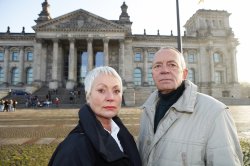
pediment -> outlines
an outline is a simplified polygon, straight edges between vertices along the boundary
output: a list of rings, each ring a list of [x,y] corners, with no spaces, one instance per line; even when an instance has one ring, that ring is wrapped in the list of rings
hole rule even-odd
[[[116,23],[112,21],[108,20],[96,15],[82,9],[80,9],[75,11],[61,16],[42,23],[33,26],[34,31],[126,31],[127,29],[123,26]]]

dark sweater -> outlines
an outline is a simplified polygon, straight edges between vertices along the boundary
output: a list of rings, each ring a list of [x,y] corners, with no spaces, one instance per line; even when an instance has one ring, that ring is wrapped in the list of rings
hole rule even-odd
[[[183,81],[182,83],[176,90],[171,92],[167,94],[162,94],[160,91],[158,92],[159,100],[157,103],[156,108],[154,123],[154,132],[155,134],[158,124],[160,121],[164,116],[168,110],[180,97],[183,93],[185,89],[185,85]]]

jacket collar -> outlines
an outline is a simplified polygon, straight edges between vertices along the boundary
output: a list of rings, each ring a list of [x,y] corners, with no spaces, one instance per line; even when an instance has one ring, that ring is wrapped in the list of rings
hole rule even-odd
[[[175,108],[176,111],[181,112],[187,112],[191,113],[194,111],[194,107],[197,95],[197,86],[190,81],[188,80],[186,80],[184,81],[185,85],[185,89],[182,95],[177,101],[177,102],[172,105],[171,107]],[[156,104],[159,99],[158,94],[158,90],[155,90],[149,97],[146,101],[141,107],[142,108],[146,108],[146,110],[150,112],[150,111],[154,112]]]
[[[84,105],[79,112],[79,124],[84,131],[84,132],[89,139],[89,140],[92,144],[97,152],[106,160],[110,162],[110,161],[114,161],[118,159],[122,158],[125,156],[123,152],[119,149],[118,145],[109,133],[105,130],[101,124],[96,118],[94,113],[88,105]],[[119,123],[118,116],[117,118],[113,118],[113,120],[117,123],[120,128]]]

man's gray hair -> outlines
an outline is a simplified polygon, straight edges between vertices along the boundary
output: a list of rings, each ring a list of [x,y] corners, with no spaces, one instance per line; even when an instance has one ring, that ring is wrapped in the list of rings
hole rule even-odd
[[[175,48],[173,47],[162,47],[164,48],[160,48],[160,50],[159,50],[154,54],[156,54],[161,51],[164,50],[173,50],[174,51],[179,55],[182,69],[186,69],[187,65],[186,67],[186,64],[183,54]]]
[[[86,98],[88,101],[88,98],[92,89],[93,83],[96,78],[100,75],[104,74],[109,75],[111,75],[118,79],[119,83],[120,81],[121,93],[123,92],[122,88],[123,88],[122,84],[122,80],[121,78],[114,68],[107,66],[99,66],[101,67],[97,67],[93,69],[93,70],[89,72],[85,78],[84,82],[85,88]]]

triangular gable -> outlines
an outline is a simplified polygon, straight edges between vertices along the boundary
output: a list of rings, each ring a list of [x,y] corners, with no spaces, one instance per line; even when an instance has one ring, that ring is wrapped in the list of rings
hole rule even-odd
[[[42,23],[33,26],[34,31],[124,31],[128,30],[124,27],[116,23],[91,13],[82,9],[80,9],[75,11],[58,17]]]

